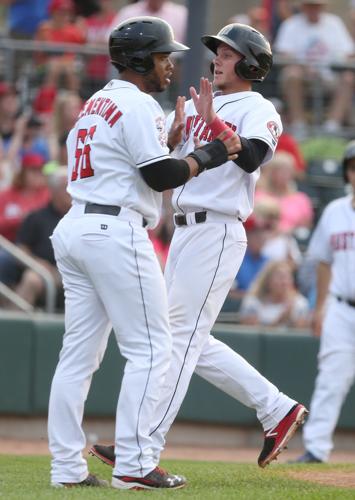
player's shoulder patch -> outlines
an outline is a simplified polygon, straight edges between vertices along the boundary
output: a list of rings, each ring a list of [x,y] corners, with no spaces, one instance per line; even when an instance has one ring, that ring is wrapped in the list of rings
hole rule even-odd
[[[162,146],[166,146],[167,142],[167,134],[165,126],[165,117],[161,116],[157,116],[155,120],[158,133],[158,137],[159,141]]]
[[[267,127],[272,137],[272,139],[275,146],[281,134],[280,128],[278,124],[274,121],[271,121],[267,122]]]

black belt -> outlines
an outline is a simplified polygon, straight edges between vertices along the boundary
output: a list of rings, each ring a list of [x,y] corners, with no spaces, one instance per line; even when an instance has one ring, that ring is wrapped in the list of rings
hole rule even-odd
[[[118,216],[121,211],[121,207],[120,206],[110,205],[104,205],[92,203],[87,202],[89,203],[86,203],[84,213],[97,214],[102,214],[107,215]],[[142,217],[142,218],[142,224],[144,228],[147,224],[146,218]]]
[[[91,203],[86,203],[84,212],[87,213],[102,214],[116,216],[120,213],[121,209],[121,207],[120,206],[108,205],[103,205]]]
[[[174,221],[176,226],[183,226],[188,225],[187,218],[185,214],[174,214]],[[207,217],[207,213],[206,211],[203,211],[199,212],[195,212],[191,215],[194,217],[195,221],[196,224],[205,222]]]
[[[343,302],[349,305],[350,306],[355,308],[355,301],[351,300],[348,300],[338,296],[336,296],[336,298],[339,302]]]
[[[206,222],[207,218],[207,211],[202,211],[200,212],[195,212],[191,214],[188,214],[191,215],[195,219],[195,223],[197,224]],[[174,221],[176,226],[183,226],[188,225],[187,216],[187,215],[183,214],[174,214]],[[243,222],[241,218],[237,216],[237,219],[241,222]]]

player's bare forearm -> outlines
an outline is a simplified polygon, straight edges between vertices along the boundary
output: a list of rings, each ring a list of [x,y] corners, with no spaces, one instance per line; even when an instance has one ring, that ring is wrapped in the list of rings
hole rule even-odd
[[[319,262],[317,269],[317,295],[315,308],[312,323],[312,331],[314,336],[319,337],[321,334],[323,319],[324,310],[324,306],[326,301],[329,289],[329,285],[331,277],[331,265],[325,262]]]
[[[331,267],[329,263],[323,262],[319,262],[317,269],[317,290],[316,309],[323,309],[328,293],[331,276]]]

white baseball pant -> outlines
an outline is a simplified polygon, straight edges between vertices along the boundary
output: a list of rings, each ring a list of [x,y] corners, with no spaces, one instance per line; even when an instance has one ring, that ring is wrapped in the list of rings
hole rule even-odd
[[[165,444],[165,436],[174,420],[185,396],[193,371],[247,406],[256,409],[257,415],[265,430],[272,428],[283,418],[296,402],[282,393],[239,355],[227,346],[209,335],[242,261],[246,248],[246,239],[244,227],[240,222],[223,223],[219,222],[207,222],[177,228],[172,239],[165,275],[168,293],[170,325],[173,339],[173,351],[171,364],[165,381],[164,388],[154,419],[151,432],[156,463]]]
[[[338,421],[342,405],[355,379],[355,308],[333,298],[330,303],[324,319],[318,357],[318,373],[315,384],[315,388],[311,400],[309,417],[303,429],[303,439],[306,450],[322,461],[327,461],[333,446],[333,434]]]
[[[110,328],[112,324],[120,351],[127,360],[117,405],[116,445],[117,455],[115,474],[143,477],[155,467],[149,430],[170,361],[172,345],[168,317],[168,309],[164,279],[146,230],[139,224],[108,215],[83,214],[83,206],[74,206],[55,229],[52,240],[58,266],[63,278],[65,293],[65,333],[59,361],[52,383],[49,406],[48,427],[50,450],[52,454],[52,482],[80,482],[88,475],[87,462],[81,455],[86,443],[82,427],[83,412],[93,373],[98,369],[106,348]]]

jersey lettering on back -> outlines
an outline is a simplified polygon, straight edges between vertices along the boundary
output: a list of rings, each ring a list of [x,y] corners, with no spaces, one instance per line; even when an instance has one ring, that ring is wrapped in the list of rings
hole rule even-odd
[[[112,127],[122,115],[122,113],[118,108],[116,104],[109,98],[98,97],[89,99],[85,104],[79,115],[79,119],[85,116],[94,114],[102,117],[107,122],[110,127]]]

